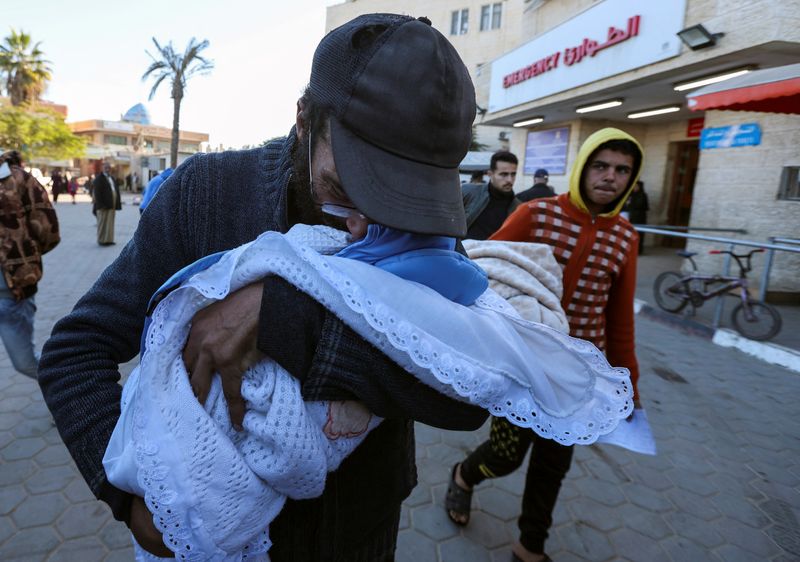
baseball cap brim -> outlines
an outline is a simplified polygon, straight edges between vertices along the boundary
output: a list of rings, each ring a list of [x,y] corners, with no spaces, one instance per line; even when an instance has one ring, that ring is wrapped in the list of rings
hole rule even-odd
[[[416,233],[462,238],[466,236],[466,221],[461,192],[458,167],[444,168],[414,161],[386,151],[358,137],[332,117],[330,123],[332,151],[339,178],[346,193],[357,208],[369,218],[385,226]]]

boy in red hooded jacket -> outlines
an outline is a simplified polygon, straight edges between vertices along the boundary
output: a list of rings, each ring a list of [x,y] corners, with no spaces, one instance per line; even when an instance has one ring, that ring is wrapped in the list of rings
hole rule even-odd
[[[550,244],[563,272],[563,307],[570,323],[570,335],[590,341],[605,352],[611,364],[629,369],[634,387],[634,398],[638,408],[638,365],[635,354],[633,307],[636,273],[638,234],[627,219],[619,214],[639,176],[643,161],[643,149],[633,137],[618,129],[606,128],[592,134],[583,144],[571,172],[568,193],[522,204],[490,239]],[[570,466],[574,450],[493,417],[490,438],[454,468],[446,500],[447,515],[458,525],[466,525],[469,519],[472,488],[485,479],[508,475],[520,466],[529,447],[533,443],[519,523],[520,539],[513,547],[514,559],[529,562],[548,561],[544,546],[561,483]]]

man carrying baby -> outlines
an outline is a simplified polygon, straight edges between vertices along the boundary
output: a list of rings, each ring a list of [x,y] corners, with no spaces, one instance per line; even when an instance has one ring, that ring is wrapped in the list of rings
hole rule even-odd
[[[466,231],[457,168],[468,148],[475,111],[474,91],[468,73],[452,46],[426,19],[376,13],[357,18],[326,35],[315,53],[309,88],[298,103],[296,127],[285,137],[254,150],[198,155],[181,165],[163,186],[143,217],[131,242],[68,316],[58,323],[44,349],[39,375],[40,385],[64,441],[95,496],[109,504],[116,518],[126,522],[141,545],[155,554],[168,555],[144,502],[108,484],[101,461],[120,410],[119,364],[136,356],[149,298],[174,272],[206,255],[238,246],[266,231],[286,232],[295,223],[322,224],[321,204],[355,207],[373,222],[415,233],[463,237]],[[416,484],[412,419],[447,429],[473,430],[487,417],[483,410],[443,397],[411,376],[308,296],[273,276],[206,308],[196,316],[183,356],[196,393],[202,397],[214,372],[221,373],[233,423],[240,426],[245,411],[240,386],[243,371],[266,353],[301,381],[305,400],[359,400],[385,420],[328,479],[323,495],[313,500],[289,501],[271,527],[271,560],[392,560],[394,555],[401,503]]]

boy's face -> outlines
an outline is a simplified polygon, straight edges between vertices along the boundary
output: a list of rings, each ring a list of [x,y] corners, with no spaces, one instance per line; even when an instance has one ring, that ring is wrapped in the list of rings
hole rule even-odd
[[[599,214],[611,203],[623,194],[629,184],[633,170],[634,160],[632,156],[608,149],[603,149],[591,157],[586,167],[582,189],[585,204],[592,214]]]

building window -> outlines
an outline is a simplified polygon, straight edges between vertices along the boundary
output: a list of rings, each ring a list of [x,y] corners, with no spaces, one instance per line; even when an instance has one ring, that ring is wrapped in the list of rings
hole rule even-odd
[[[468,31],[468,8],[451,12],[451,35],[465,35]]]
[[[796,166],[783,167],[778,196],[779,199],[792,200],[800,200],[800,167]]]
[[[502,3],[489,4],[491,5],[482,5],[481,10],[480,30],[485,31],[491,29],[498,29],[501,27],[502,13]]]
[[[127,137],[119,135],[110,135],[106,134],[104,137],[104,144],[127,145]]]

